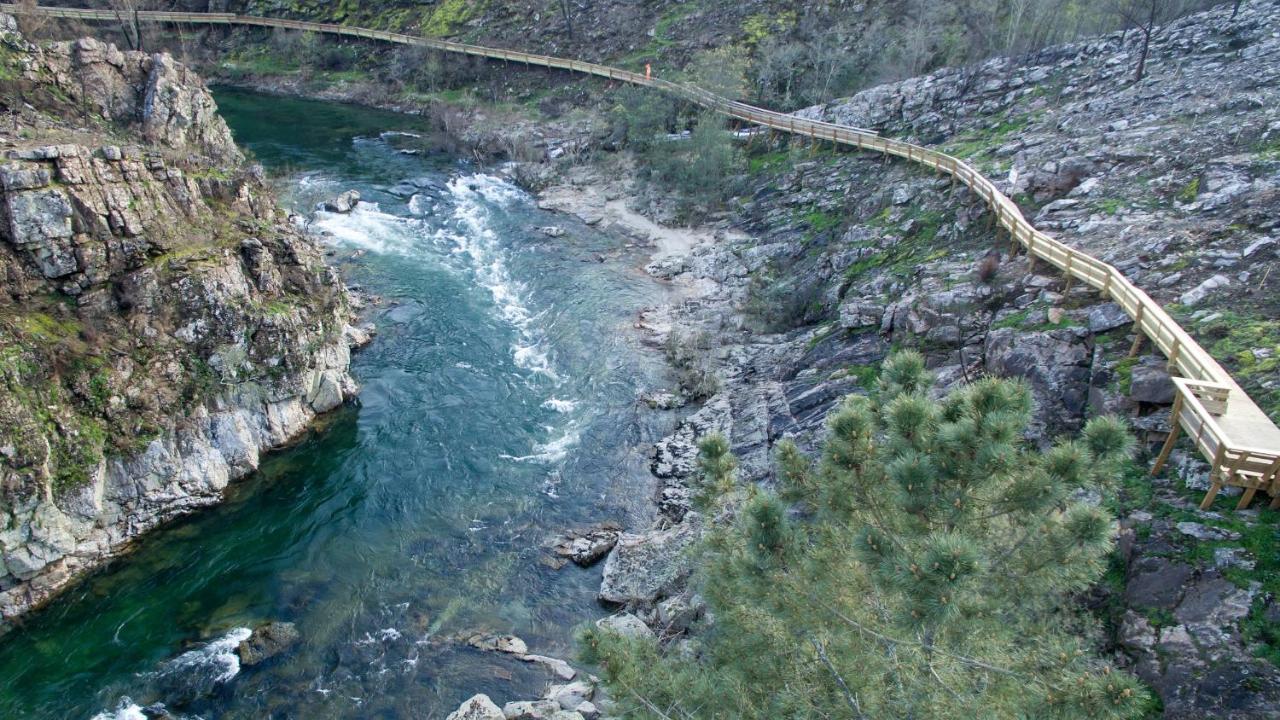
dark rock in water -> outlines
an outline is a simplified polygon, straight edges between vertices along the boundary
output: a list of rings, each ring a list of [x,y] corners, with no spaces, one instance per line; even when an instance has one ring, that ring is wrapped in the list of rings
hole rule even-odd
[[[513,635],[498,635],[477,634],[464,638],[467,644],[477,649],[493,652],[500,652],[509,654],[522,655],[528,652],[527,644],[521,639]]]
[[[399,198],[408,198],[417,193],[418,189],[416,186],[408,183],[401,183],[387,189],[388,193]]]
[[[440,182],[432,178],[423,176],[406,180],[405,183],[410,184],[420,189],[425,190],[440,191],[445,188]]]
[[[350,213],[356,208],[361,197],[360,193],[355,190],[350,190],[345,192],[333,199],[325,202],[320,205],[321,209],[328,212],[343,214]]]
[[[583,530],[570,531],[557,538],[552,547],[552,551],[558,556],[569,559],[583,567],[590,566],[605,556],[616,545],[621,529],[616,523],[603,523],[597,526]]]
[[[255,629],[249,638],[240,643],[237,650],[241,663],[246,666],[254,666],[290,650],[300,640],[300,634],[293,623],[285,622],[270,622]]]

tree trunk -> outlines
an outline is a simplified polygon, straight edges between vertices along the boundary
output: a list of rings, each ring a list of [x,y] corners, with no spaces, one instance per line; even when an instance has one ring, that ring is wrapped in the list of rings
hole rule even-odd
[[[1141,81],[1145,75],[1145,68],[1147,61],[1152,35],[1150,30],[1143,31],[1143,41],[1134,81],[1136,83]]]
[[[135,8],[133,12],[132,21],[134,33],[136,40],[136,49],[143,52],[143,40],[141,20],[139,11]]]
[[[561,0],[560,4],[566,27],[567,37],[571,40],[573,37],[574,33],[571,14],[569,6],[569,0]]]

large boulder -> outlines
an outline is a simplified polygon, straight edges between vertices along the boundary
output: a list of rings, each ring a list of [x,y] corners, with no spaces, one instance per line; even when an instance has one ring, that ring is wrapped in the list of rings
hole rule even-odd
[[[651,603],[672,589],[686,576],[690,569],[690,561],[685,552],[700,535],[696,515],[686,516],[686,521],[670,529],[639,534],[621,533],[614,549],[606,561],[599,598],[608,602],[621,604],[636,603]]]
[[[1158,360],[1154,363],[1145,363],[1133,367],[1131,373],[1130,396],[1133,401],[1163,405],[1171,404],[1174,400],[1175,392],[1175,387],[1168,372],[1163,368],[1163,363]]]
[[[4,195],[5,215],[9,221],[8,236],[13,244],[30,252],[36,261],[44,277],[52,279],[65,276],[77,271],[79,267],[72,238],[72,207],[65,193],[57,188],[10,193]]]
[[[212,96],[198,75],[166,53],[158,53],[151,56],[140,115],[142,134],[149,141],[177,149],[195,148],[216,159],[232,162],[243,162],[243,156],[236,145],[228,127],[220,118]]]
[[[1049,438],[1061,432],[1079,430],[1087,402],[1091,375],[1091,352],[1086,342],[1070,331],[1029,332],[1012,328],[998,328],[989,333],[986,342],[986,368],[998,376],[1023,378],[1030,384],[1037,407],[1033,428],[1041,438]]]
[[[509,702],[503,708],[503,713],[506,720],[546,720],[561,710],[559,704],[552,700],[544,699],[545,700]]]
[[[616,544],[620,531],[620,526],[610,522],[584,529],[568,531],[554,541],[552,551],[557,555],[570,560],[583,567],[590,566],[605,556]]]
[[[454,712],[449,715],[446,720],[506,720],[504,713],[487,695],[477,694],[466,701]]]
[[[349,190],[328,201],[321,204],[321,209],[328,212],[340,214],[345,214],[353,212],[358,205],[361,198],[360,192],[353,190]]]

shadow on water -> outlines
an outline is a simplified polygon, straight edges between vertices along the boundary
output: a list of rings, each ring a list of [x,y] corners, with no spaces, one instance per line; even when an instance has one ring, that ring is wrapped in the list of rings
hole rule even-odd
[[[473,692],[489,692],[500,702],[534,694],[551,679],[542,669],[460,646],[453,637],[476,630],[518,633],[537,652],[570,658],[574,626],[604,613],[594,602],[600,568],[552,570],[539,562],[542,544],[558,529],[599,520],[641,519],[650,489],[643,448],[667,430],[672,419],[639,410],[636,392],[663,382],[661,358],[640,346],[631,327],[637,309],[664,301],[663,288],[635,270],[645,258],[610,235],[547,215],[501,178],[432,150],[437,145],[411,118],[346,106],[220,91],[217,97],[239,141],[269,168],[284,202],[308,217],[316,201],[353,187],[368,201],[350,216],[316,214],[313,221],[353,282],[384,299],[372,313],[380,335],[353,363],[364,389],[359,402],[332,415],[297,445],[266,458],[259,472],[233,485],[224,503],[158,530],[0,641],[0,717],[137,717],[138,708],[161,703],[170,713],[207,718],[310,717],[442,717]],[[287,657],[241,669],[233,649],[249,628],[269,619],[296,622],[303,641]],[[552,241],[534,228],[564,224],[570,234]]]

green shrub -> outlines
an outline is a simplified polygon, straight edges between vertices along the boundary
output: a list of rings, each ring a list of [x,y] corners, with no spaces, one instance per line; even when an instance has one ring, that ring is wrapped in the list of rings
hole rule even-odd
[[[711,365],[708,356],[711,345],[711,338],[704,333],[684,335],[671,331],[664,344],[665,355],[676,375],[677,382],[681,391],[688,399],[697,401],[709,398],[720,390],[720,382]]]
[[[1029,391],[1022,383],[987,378],[933,401],[921,355],[900,352],[885,362],[874,399],[851,397],[830,417],[825,450],[815,462],[787,442],[778,447],[780,493],[738,489],[722,476],[732,468],[724,442],[709,440],[703,448],[703,496],[723,488],[727,522],[710,530],[701,548],[705,571],[699,585],[713,619],[700,638],[701,654],[666,652],[654,640],[628,639],[593,628],[582,635],[585,658],[598,663],[624,717],[773,718],[1133,718],[1145,712],[1151,700],[1138,681],[1097,657],[1090,627],[1069,600],[1103,576],[1116,528],[1107,511],[1076,499],[1090,493],[1109,493],[1133,444],[1121,422],[1107,418],[1091,421],[1080,436],[1041,453],[1021,440],[1033,407]]]

